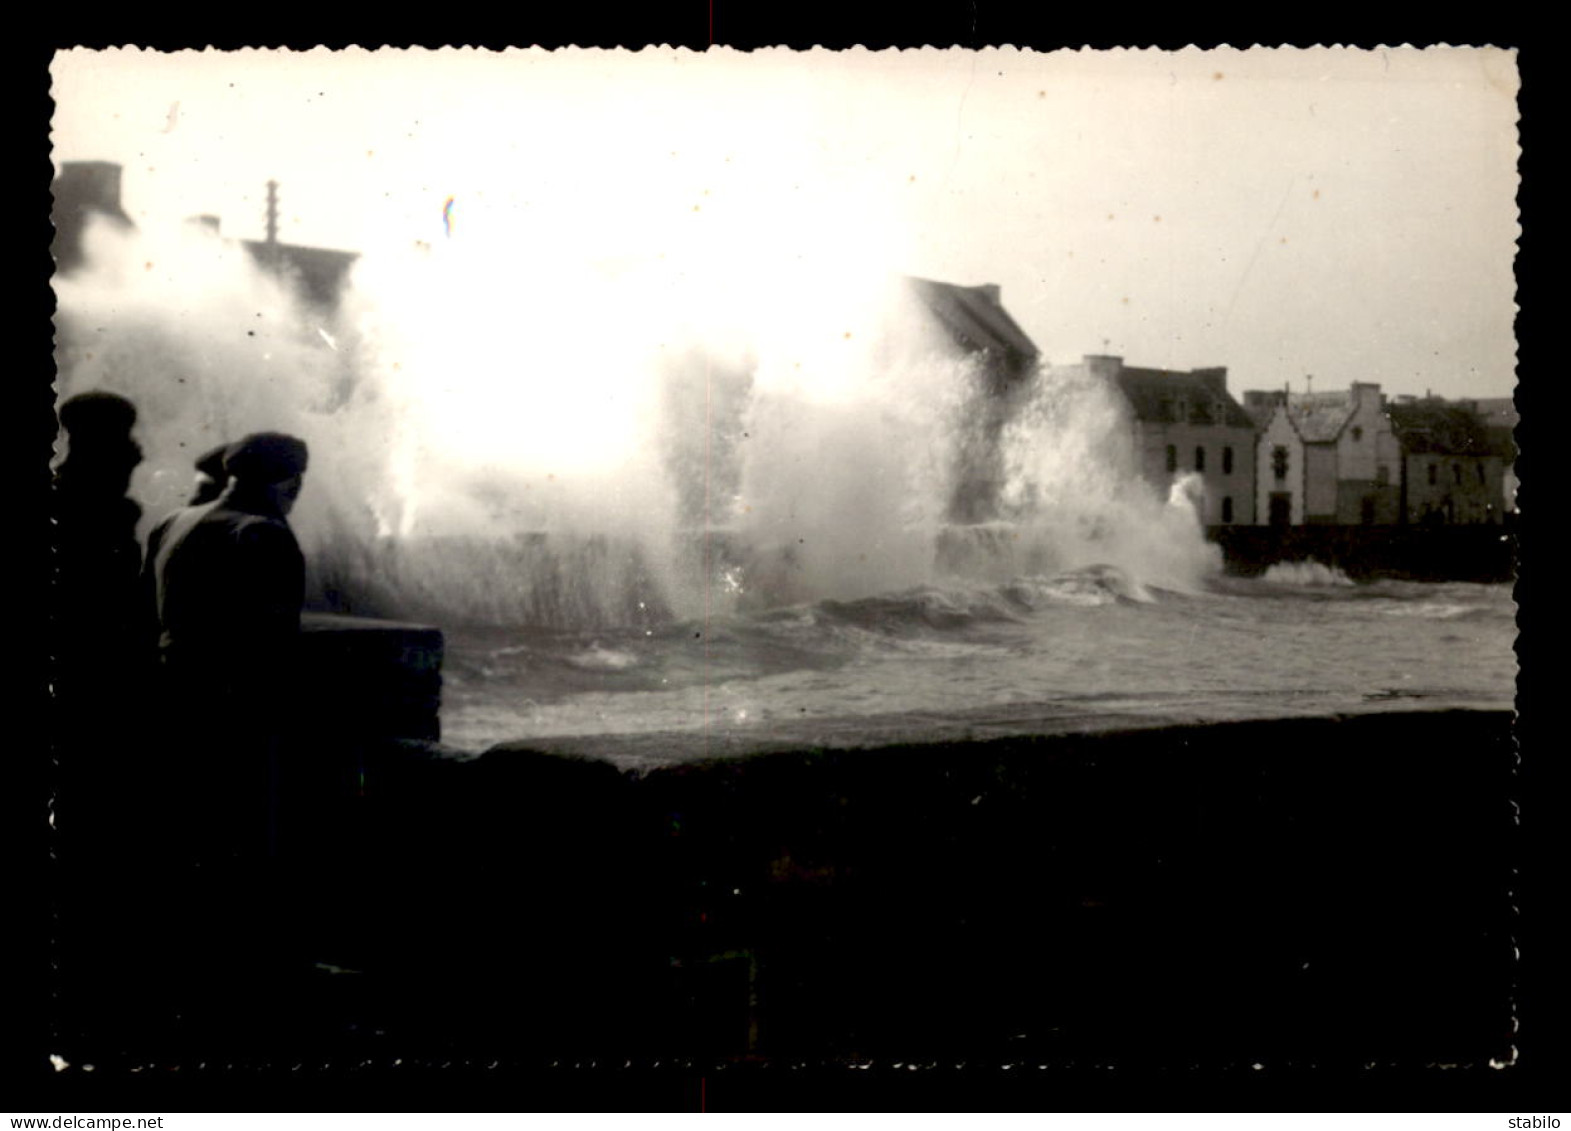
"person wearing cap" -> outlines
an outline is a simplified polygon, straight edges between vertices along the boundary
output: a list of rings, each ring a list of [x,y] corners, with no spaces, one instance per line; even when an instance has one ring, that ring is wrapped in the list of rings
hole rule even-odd
[[[292,771],[291,721],[300,690],[295,683],[305,563],[288,518],[302,487],[307,464],[307,445],[292,436],[266,431],[249,435],[223,450],[219,471],[228,481],[216,499],[177,511],[150,547],[151,601],[156,619],[160,706],[148,715],[158,754],[148,773],[159,781],[147,833],[158,841],[152,883],[160,886],[160,928],[180,941],[178,966],[161,966],[192,1009],[232,1010],[266,988],[280,933],[292,929],[281,837],[285,807],[282,784]],[[236,980],[236,968],[250,973]]]
[[[141,461],[142,451],[131,434],[138,420],[134,403],[119,395],[101,389],[70,396],[60,406],[57,413],[66,452],[56,470],[56,485],[118,497],[124,496],[129,487],[131,474]]]
[[[251,434],[226,449],[222,463],[229,482],[215,501],[177,512],[150,551],[160,673],[168,703],[183,734],[176,756],[186,761],[177,773],[183,788],[200,792],[190,809],[210,822],[206,832],[240,854],[259,852],[264,834],[256,806],[264,799],[273,750],[295,695],[291,686],[304,592],[304,560],[287,518],[300,492],[308,460],[306,444],[294,437],[272,432]]]
[[[281,433],[256,433],[225,449],[220,463],[229,481],[215,500],[176,513],[151,551],[161,663],[167,674],[233,690],[248,689],[248,679],[278,673],[275,666],[298,634],[304,583],[304,561],[287,517],[301,490],[308,457],[304,442]]]

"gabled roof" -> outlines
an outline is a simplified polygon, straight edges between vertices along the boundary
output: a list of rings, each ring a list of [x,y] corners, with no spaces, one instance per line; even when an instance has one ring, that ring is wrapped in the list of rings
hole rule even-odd
[[[1300,394],[1288,397],[1288,415],[1300,437],[1305,443],[1323,443],[1336,441],[1357,410],[1358,404],[1348,391],[1314,394]]]
[[[1138,420],[1154,423],[1199,423],[1254,430],[1258,427],[1255,421],[1224,388],[1219,390],[1214,380],[1200,373],[1131,367],[1119,369],[1116,379]],[[1179,407],[1186,409],[1181,419]]]
[[[1467,455],[1502,455],[1497,437],[1492,437],[1478,414],[1465,407],[1434,399],[1388,405],[1387,414],[1404,449],[1410,452]]]
[[[966,350],[993,354],[1002,358],[1012,370],[1022,370],[1039,358],[1039,350],[998,301],[996,287],[967,287],[909,276],[906,282],[918,299],[925,305],[956,343]]]
[[[1246,402],[1243,407],[1245,412],[1251,419],[1257,428],[1263,430],[1268,428],[1282,402],[1278,401],[1267,402],[1257,401],[1255,402]]]

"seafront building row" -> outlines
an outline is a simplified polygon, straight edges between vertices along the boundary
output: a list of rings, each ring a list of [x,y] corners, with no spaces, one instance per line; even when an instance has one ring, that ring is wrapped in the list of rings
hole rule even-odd
[[[1077,362],[1050,364],[1002,304],[1000,288],[906,278],[908,292],[941,335],[980,361],[983,395],[971,404],[972,426],[964,444],[968,454],[950,511],[955,522],[982,521],[992,517],[1002,469],[986,457],[1020,394],[1034,380],[1094,379],[1112,387],[1125,403],[1139,472],[1158,490],[1166,493],[1183,475],[1199,478],[1201,519],[1207,527],[1501,525],[1515,512],[1515,409],[1511,398],[1450,401],[1431,396],[1385,395],[1378,384],[1356,380],[1337,391],[1246,390],[1241,404],[1229,390],[1226,367],[1174,370],[1130,365],[1120,356],[1090,353]],[[125,231],[135,226],[121,205],[121,167],[109,161],[64,162],[54,185],[55,259],[62,276],[80,269],[84,263],[84,233],[91,217]],[[276,185],[268,184],[266,239],[240,242],[256,265],[289,281],[310,310],[331,314],[357,256],[352,252],[295,245],[278,240]],[[218,238],[219,218],[199,215],[191,223]]]
[[[1205,526],[1425,526],[1503,524],[1515,510],[1515,406],[1511,398],[1448,400],[1432,396],[1384,395],[1377,383],[1356,381],[1339,391],[1248,390],[1241,404],[1229,391],[1227,367],[1174,370],[1127,365],[1122,357],[1096,353],[1070,363],[1048,363],[1003,307],[998,286],[964,287],[913,278],[910,288],[954,342],[984,357],[990,388],[1002,399],[1028,380],[1105,383],[1125,404],[1138,471],[1160,492],[1169,492],[1181,476],[1197,476],[1203,486],[1198,502]]]
[[[1345,391],[1295,392],[1286,389],[1245,391],[1242,405],[1227,390],[1227,369],[1166,370],[1128,366],[1117,356],[1087,355],[1080,362],[1043,367],[1046,378],[1087,373],[1111,383],[1126,400],[1142,474],[1157,487],[1170,486],[1180,475],[1195,474],[1204,483],[1203,520],[1207,525],[1322,525],[1371,526],[1500,524],[1514,511],[1515,411],[1511,398],[1448,400],[1432,396],[1386,396],[1377,383],[1353,381]]]

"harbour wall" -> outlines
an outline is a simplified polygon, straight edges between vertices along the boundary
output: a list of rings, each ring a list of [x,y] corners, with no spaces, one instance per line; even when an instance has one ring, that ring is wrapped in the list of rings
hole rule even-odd
[[[189,927],[103,934],[101,903],[86,904],[91,943],[139,974],[89,999],[84,1032],[63,1050],[111,1074],[154,1062],[545,1063],[580,1060],[745,1064],[895,1062],[1199,1068],[1476,1064],[1511,1057],[1515,1004],[1516,751],[1511,711],[1430,707],[1419,699],[1374,697],[1358,709],[1226,721],[999,710],[948,724],[915,718],[821,721],[804,731],[604,737],[508,743],[477,754],[445,748],[434,736],[442,634],[424,627],[325,618],[306,626],[314,692],[273,778],[274,854],[260,870],[218,879],[243,928],[197,942],[209,896],[167,876],[138,875],[125,899],[145,920],[166,899]],[[394,709],[378,669],[403,668],[408,703]],[[174,961],[168,983],[153,986],[147,971]]]
[[[1208,527],[1207,538],[1221,547],[1227,572],[1240,576],[1257,576],[1278,563],[1313,561],[1340,570],[1353,580],[1394,579],[1496,583],[1511,582],[1515,572],[1516,540],[1513,525],[1436,526],[1356,526],[1324,524],[1281,527],[1242,525]]]
[[[1512,1012],[1513,737],[1507,711],[1407,711],[1195,725],[1131,725],[1113,719],[987,739],[684,757],[638,772],[609,760],[512,744],[463,758],[430,743],[388,740],[338,748],[340,791],[296,806],[285,855],[296,909],[328,962],[354,971],[352,1013],[376,1016],[388,1048],[431,1055],[682,1056],[738,1061],[803,1057],[1144,1064],[1477,1063],[1510,1055]]]

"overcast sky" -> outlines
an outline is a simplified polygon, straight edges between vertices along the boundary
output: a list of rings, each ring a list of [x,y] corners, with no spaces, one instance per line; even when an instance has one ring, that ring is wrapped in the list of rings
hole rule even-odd
[[[226,235],[260,237],[266,180],[281,183],[281,239],[373,253],[457,241],[506,249],[518,271],[577,260],[611,271],[673,254],[720,275],[773,271],[793,260],[1001,285],[1005,305],[1052,361],[1111,351],[1135,365],[1230,367],[1230,387],[1345,388],[1351,380],[1379,381],[1388,392],[1505,397],[1514,388],[1512,322],[1517,77],[1512,53],[1490,50],[1035,53],[1002,52],[705,53],[649,52],[62,53],[54,62],[56,160],[101,159],[124,164],[124,206],[147,229],[202,212],[221,215]]]

